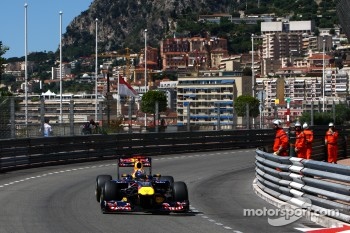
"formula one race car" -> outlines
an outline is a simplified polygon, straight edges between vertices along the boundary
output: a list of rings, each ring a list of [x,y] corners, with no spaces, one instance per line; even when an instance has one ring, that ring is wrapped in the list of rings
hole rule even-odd
[[[184,182],[179,181],[175,182],[173,176],[162,176],[159,174],[152,174],[152,160],[150,157],[140,156],[134,156],[132,157],[122,157],[118,159],[118,165],[117,170],[118,175],[117,179],[112,179],[112,176],[108,175],[99,175],[96,179],[96,188],[95,193],[97,201],[100,203],[102,213],[119,212],[134,212],[139,211],[155,213],[158,212],[166,213],[175,212],[189,212],[189,202],[187,186]],[[120,174],[120,167],[134,167],[134,171],[130,174]],[[148,169],[148,173],[144,171],[144,168]]]

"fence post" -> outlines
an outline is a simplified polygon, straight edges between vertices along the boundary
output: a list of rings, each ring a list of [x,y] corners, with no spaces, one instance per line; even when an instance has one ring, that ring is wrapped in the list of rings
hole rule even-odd
[[[128,133],[132,133],[132,113],[134,102],[134,97],[131,97],[130,101],[129,99],[128,114]]]
[[[334,125],[336,120],[335,113],[335,103],[333,99],[332,107],[332,111],[333,115],[332,113],[333,119]]]
[[[249,112],[249,103],[246,103],[246,129],[250,129],[250,124],[249,126],[250,121]]]
[[[188,102],[187,109],[187,131],[190,131],[190,102]]]
[[[295,134],[295,130],[293,134],[292,133],[291,127],[288,128],[289,144],[289,156],[292,157],[296,157],[295,148],[295,141],[296,139]]]
[[[155,132],[158,133],[159,131],[159,103],[157,100],[155,103],[155,123],[154,121],[155,125]]]
[[[10,115],[11,131],[11,138],[15,138],[16,137],[15,130],[16,132],[15,125],[15,104],[14,97],[10,97]]]
[[[41,97],[40,102],[40,120],[41,126],[40,128],[41,132],[41,136],[44,136],[44,128],[45,112],[45,108],[44,97]]]
[[[220,131],[221,130],[221,126],[220,121],[221,120],[220,117],[220,103],[218,103],[217,108],[217,131]]]
[[[69,118],[70,124],[70,135],[73,136],[74,136],[74,100],[71,99],[70,102],[70,114]]]
[[[311,114],[310,119],[311,117],[310,122],[310,126],[313,126],[314,124],[314,101],[312,101],[311,104]]]

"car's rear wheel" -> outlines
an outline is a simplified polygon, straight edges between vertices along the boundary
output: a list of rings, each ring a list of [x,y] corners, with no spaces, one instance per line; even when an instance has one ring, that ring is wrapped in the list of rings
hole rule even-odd
[[[108,175],[100,175],[98,176],[97,176],[96,180],[96,184],[95,193],[96,199],[99,203],[100,200],[100,196],[103,188],[106,182],[112,180],[112,176]]]

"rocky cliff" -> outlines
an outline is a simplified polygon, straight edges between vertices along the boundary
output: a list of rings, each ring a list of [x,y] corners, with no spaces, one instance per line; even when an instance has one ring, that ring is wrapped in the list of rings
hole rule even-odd
[[[188,15],[208,14],[220,12],[223,13],[228,12],[233,1],[227,0],[222,0],[218,1],[214,0],[138,0],[96,0],[90,5],[89,9],[83,12],[73,20],[67,28],[67,31],[64,36],[63,46],[72,50],[77,50],[80,46],[80,51],[88,50],[92,53],[95,43],[96,19],[98,19],[98,30],[99,50],[104,51],[112,51],[128,47],[137,50],[143,47],[144,43],[144,29],[148,29],[147,39],[150,45],[157,46],[160,40],[168,36],[172,36],[176,26],[176,20],[187,16]]]
[[[131,48],[134,52],[138,52],[144,45],[144,29],[148,29],[147,38],[148,44],[154,47],[158,47],[159,41],[167,37],[172,36],[175,31],[179,31],[179,25],[186,25],[186,31],[180,30],[183,34],[187,35],[196,30],[197,36],[199,31],[204,33],[208,31],[213,34],[211,35],[225,35],[231,44],[230,48],[244,48],[244,43],[250,39],[243,36],[252,33],[258,33],[260,29],[259,25],[241,25],[237,26],[233,25],[225,25],[216,27],[213,31],[209,30],[214,28],[209,25],[205,29],[199,24],[192,23],[197,21],[199,15],[218,13],[228,13],[237,16],[243,12],[246,14],[265,14],[269,13],[281,17],[287,17],[293,20],[314,20],[317,27],[324,28],[333,28],[338,21],[334,12],[335,6],[335,0],[324,1],[312,0],[298,0],[294,1],[286,0],[262,0],[258,1],[252,0],[248,1],[238,0],[94,0],[88,9],[75,18],[67,28],[67,31],[64,36],[64,48],[66,56],[85,55],[94,53],[95,44],[96,24],[95,20],[98,19],[98,29],[99,51],[117,51],[124,48]],[[236,49],[236,52],[242,52]]]

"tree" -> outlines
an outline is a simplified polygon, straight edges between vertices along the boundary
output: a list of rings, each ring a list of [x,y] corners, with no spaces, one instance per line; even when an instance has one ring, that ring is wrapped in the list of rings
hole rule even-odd
[[[3,73],[2,78],[1,80],[4,85],[9,86],[16,82],[16,77],[12,75],[8,74],[4,74]]]
[[[335,121],[334,123],[337,125],[342,125],[348,121],[350,120],[350,108],[345,104],[339,104],[335,105]],[[328,123],[334,121],[332,112],[314,112],[314,124],[317,125],[328,125]],[[303,112],[301,117],[299,119],[300,122],[311,122],[311,116],[310,112]]]
[[[246,114],[246,105],[249,104],[249,116],[252,117],[257,117],[259,114],[259,109],[260,101],[256,98],[253,97],[249,95],[242,95],[237,98],[235,103],[234,105],[235,111],[238,116],[245,116]]]
[[[149,113],[153,114],[154,118],[154,123],[155,121],[155,116],[156,110],[155,105],[158,100],[158,111],[160,112],[164,112],[167,108],[167,100],[166,96],[164,92],[155,90],[150,90],[152,91],[149,91],[142,96],[141,107],[141,111],[145,113]]]
[[[335,105],[336,124],[343,124],[345,122],[350,120],[350,108],[345,104],[339,104]]]
[[[6,59],[2,57],[6,52],[9,48],[5,46],[4,47],[1,40],[0,43],[0,82],[1,84],[1,79],[3,72],[4,74],[4,69],[5,69],[4,65],[6,61]]]
[[[332,28],[329,30],[329,34],[333,36],[336,35],[336,32],[334,28]]]
[[[11,116],[11,98],[9,97],[14,96],[5,88],[0,90],[0,138],[9,138],[11,135],[11,130],[9,126],[9,124]]]
[[[247,68],[244,68],[242,72],[243,72],[243,76],[251,76],[252,74],[252,69],[249,67],[245,67]]]

